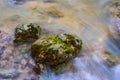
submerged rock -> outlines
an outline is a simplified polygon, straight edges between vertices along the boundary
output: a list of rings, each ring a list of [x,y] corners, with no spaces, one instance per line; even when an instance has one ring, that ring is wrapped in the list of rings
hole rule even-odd
[[[19,73],[16,69],[10,68],[6,69],[0,69],[0,77],[5,78],[14,78],[20,75],[19,74]]]
[[[62,35],[52,36],[46,37],[38,40],[34,43],[32,44],[31,49],[31,55],[35,60],[35,61],[39,63],[48,65],[53,66],[57,66],[55,65],[61,64],[65,62],[67,62],[71,60],[77,56],[78,56],[80,51],[82,47],[82,41],[80,40],[76,37],[72,35],[68,34],[60,34]]]
[[[120,2],[118,1],[114,3],[113,3],[110,8],[110,11],[113,16],[116,16],[120,18]]]
[[[52,17],[59,18],[64,16],[64,14],[55,7],[49,7],[46,11],[48,14],[49,15]]]
[[[120,33],[120,2],[116,2],[113,4],[112,5],[110,8],[110,13],[112,14],[112,18],[113,22],[112,20],[113,23],[112,23],[115,29],[114,30],[116,29],[116,33],[117,31],[119,35]]]
[[[110,13],[110,18],[109,16],[110,21],[109,26],[110,33],[109,36],[111,39],[111,41],[112,39],[114,43],[119,47],[120,47],[120,1],[117,1],[111,5],[109,9]]]
[[[113,54],[109,52],[104,52],[103,56],[105,61],[111,66],[114,66],[120,63],[120,59],[116,56]]]
[[[39,38],[41,31],[41,29],[39,25],[30,23],[31,24],[25,25],[18,25],[15,30],[15,38],[14,43],[17,44],[27,42],[33,42]]]
[[[59,74],[63,73],[67,71],[72,72],[76,72],[77,70],[73,64],[72,61],[68,61],[70,62],[67,62],[60,64],[56,66],[52,66],[51,69],[53,71],[57,74]]]

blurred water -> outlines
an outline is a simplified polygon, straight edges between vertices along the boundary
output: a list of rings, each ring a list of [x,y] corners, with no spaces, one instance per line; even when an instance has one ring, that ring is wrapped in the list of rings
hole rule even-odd
[[[89,61],[86,61],[82,59],[78,58],[76,58],[75,61],[74,65],[76,66],[77,70],[77,71],[73,73],[71,72],[69,72],[59,75],[56,76],[55,74],[51,72],[47,72],[43,74],[42,75],[40,78],[40,80],[113,80],[112,71],[106,67],[102,65],[95,60],[93,59]]]
[[[119,80],[120,76],[119,77],[120,73],[120,65],[118,65],[113,68],[114,72],[114,78],[115,80]]]
[[[73,64],[77,71],[73,72],[69,71],[67,71],[64,73],[57,75],[49,69],[45,72],[40,75],[36,75],[29,72],[29,74],[23,70],[20,69],[20,73],[21,75],[17,78],[14,80],[24,80],[23,76],[30,76],[30,74],[35,75],[35,77],[40,77],[39,79],[42,80],[119,80],[120,71],[120,67],[119,65],[112,67],[114,68],[109,67],[105,64],[103,60],[100,56],[104,51],[108,51],[112,53],[117,56],[120,56],[120,50],[117,45],[115,45],[113,41],[108,37],[109,33],[109,28],[107,24],[109,24],[109,16],[107,13],[106,15],[108,7],[115,1],[111,0],[53,0],[55,1],[49,3],[49,0],[48,0],[47,4],[46,1],[42,0],[0,0],[0,16],[1,14],[0,21],[0,30],[1,30],[12,35],[14,34],[13,31],[17,24],[33,22],[40,24],[41,26],[42,27],[54,33],[61,33],[66,32],[75,34],[80,37],[83,41],[83,51],[81,52],[84,56],[83,57],[79,57],[74,60]],[[46,13],[46,9],[50,7],[55,7],[59,10],[64,14],[64,17],[59,18],[55,18],[51,16]],[[25,57],[25,61],[30,60],[32,60],[28,58],[27,60]],[[19,50],[15,53],[20,54]],[[31,80],[30,77],[25,79],[30,80]],[[20,56],[18,54],[15,58]],[[0,80],[4,80],[1,77]],[[39,78],[35,78],[35,80],[36,80]],[[116,3],[117,0],[115,0]]]

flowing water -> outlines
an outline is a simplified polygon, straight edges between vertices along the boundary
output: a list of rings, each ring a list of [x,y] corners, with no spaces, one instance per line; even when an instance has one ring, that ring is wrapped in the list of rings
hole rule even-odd
[[[0,80],[119,80],[120,78],[120,64],[118,64],[110,68],[101,56],[105,51],[111,52],[111,53],[119,58],[120,58],[120,49],[117,44],[116,46],[114,39],[113,41],[109,35],[110,33],[111,35],[110,28],[110,16],[108,10],[111,4],[117,1],[118,0],[0,0],[0,30],[3,31],[0,35],[0,67]],[[14,47],[12,42],[14,33],[14,28],[19,24],[23,24],[32,23],[30,22],[40,24],[42,28],[46,29],[47,30],[52,33],[50,35],[54,34],[58,34],[66,32],[75,34],[80,37],[83,41],[83,49],[81,53],[83,55],[74,59],[72,63],[75,69],[74,71],[70,70],[67,71],[61,74],[57,75],[49,69],[48,68],[45,72],[38,75],[33,72],[31,68],[34,64],[34,62],[29,56],[26,52],[20,50],[20,48],[26,47],[30,47],[27,45],[21,45],[20,47],[16,48]],[[47,14],[46,10],[50,8],[50,7],[54,7],[58,9],[64,16],[59,18],[60,17],[55,17],[48,14]],[[42,34],[48,35],[47,33],[48,32]]]

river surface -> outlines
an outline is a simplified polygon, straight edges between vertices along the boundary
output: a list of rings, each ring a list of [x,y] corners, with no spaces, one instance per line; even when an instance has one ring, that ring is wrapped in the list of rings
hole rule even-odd
[[[0,80],[120,80],[120,64],[115,65],[111,67],[109,67],[101,56],[102,53],[106,52],[106,51],[111,53],[117,57],[120,58],[120,49],[117,44],[116,46],[114,39],[109,38],[109,34],[111,34],[110,27],[110,17],[108,9],[112,3],[116,2],[118,0],[0,0],[0,28],[1,32],[0,36]],[[54,34],[67,33],[65,32],[75,34],[81,38],[83,42],[83,49],[81,53],[83,55],[74,59],[72,63],[75,69],[74,71],[73,71],[69,69],[65,72],[61,74],[57,75],[49,69],[39,75],[34,73],[34,71],[32,71],[32,66],[35,66],[34,62],[27,52],[23,50],[20,49],[23,48],[27,48],[30,46],[26,45],[22,45],[18,47],[14,47],[12,41],[14,37],[14,31],[15,27],[19,24],[26,24],[28,23],[36,23],[40,25],[43,29],[47,30],[52,34],[48,34],[50,35]],[[47,14],[47,10],[52,7],[53,9],[53,7],[60,11],[63,16],[61,17],[57,17]],[[43,32],[43,35],[48,35],[47,32]]]

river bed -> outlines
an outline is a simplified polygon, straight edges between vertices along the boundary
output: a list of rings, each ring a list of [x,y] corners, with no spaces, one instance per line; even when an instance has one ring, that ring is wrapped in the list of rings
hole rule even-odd
[[[105,52],[109,52],[113,54],[115,56],[120,59],[120,47],[115,43],[116,41],[113,37],[111,40],[110,34],[112,34],[110,25],[111,23],[111,17],[108,10],[111,4],[117,1],[118,0],[112,1],[114,0],[0,0],[0,54],[0,80],[119,80],[120,78],[120,65],[119,63],[113,66],[109,66],[101,55]],[[83,55],[78,57],[73,60],[72,64],[75,69],[73,72],[72,69],[68,69],[68,70],[61,74],[57,75],[48,68],[44,73],[39,74],[35,74],[35,73],[32,68],[35,66],[34,60],[30,57],[28,49],[31,46],[25,44],[18,47],[14,47],[13,42],[12,42],[14,38],[14,31],[15,27],[19,24],[25,24],[29,23],[37,23],[43,28],[42,37],[50,35],[65,33],[70,33],[74,34],[78,36],[82,39],[83,43],[83,49],[81,53]],[[58,16],[51,14],[47,12],[52,8],[58,10],[60,14]]]

